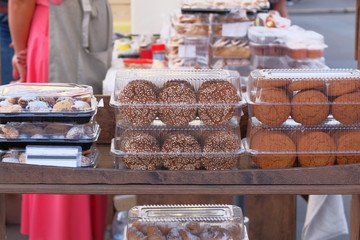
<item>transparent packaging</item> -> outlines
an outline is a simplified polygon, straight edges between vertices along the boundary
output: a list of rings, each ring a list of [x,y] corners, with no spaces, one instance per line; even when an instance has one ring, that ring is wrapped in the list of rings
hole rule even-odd
[[[29,144],[36,145],[67,145],[82,146],[85,150],[91,147],[92,143],[96,141],[100,133],[100,128],[96,121],[92,121],[86,124],[62,123],[36,122],[10,122],[6,124],[0,124],[0,138],[1,148],[18,147],[24,147]]]
[[[290,69],[329,69],[329,67],[325,64],[325,60],[322,56],[322,58],[315,58],[297,59],[293,59],[289,57],[287,57],[287,63]]]
[[[207,14],[183,14],[179,11],[175,11],[171,12],[170,17],[172,25],[177,34],[185,36],[208,36],[209,32],[209,18]]]
[[[252,71],[249,77],[246,99],[249,105],[249,117],[255,117],[264,124],[271,126],[278,126],[290,118],[303,125],[316,125],[323,124],[324,120],[334,119],[343,124],[356,124],[360,122],[360,114],[359,110],[360,96],[360,71],[352,69],[264,69]]]
[[[192,9],[200,11],[203,10],[229,10],[235,8],[250,10],[259,10],[270,7],[269,6],[269,4],[267,0],[254,0],[250,1],[238,0],[182,0],[181,5],[182,9]]]
[[[115,113],[117,124],[123,125],[144,126],[150,126],[154,120],[160,120],[170,126],[181,127],[190,125],[195,120],[200,120],[209,126],[223,126],[233,119],[240,121],[241,108],[244,104],[241,95],[241,86],[239,74],[235,71],[221,70],[194,70],[181,69],[177,70],[137,70],[119,71],[116,78],[116,84],[114,92],[111,97],[110,105],[115,107]]]
[[[249,43],[248,39],[244,38],[228,37],[213,37],[210,42],[210,46],[212,54],[213,57],[230,58],[249,58],[250,56],[250,50]]]
[[[214,36],[218,36],[239,37],[246,37],[248,29],[252,24],[253,26],[253,21],[250,21],[247,16],[246,10],[242,9],[242,10],[239,9],[238,11],[234,11],[230,13],[225,15],[221,14],[211,14],[210,17],[211,34]]]
[[[63,84],[59,83],[55,84],[35,83],[19,83],[17,84],[13,84],[5,85],[0,88],[0,122],[5,123],[11,121],[15,121],[19,122],[26,121],[52,121],[73,122],[84,123],[89,122],[90,118],[94,115],[97,109],[97,102],[93,94],[92,86],[72,84]]]
[[[280,43],[259,44],[258,44],[250,42],[250,48],[251,52],[253,55],[262,56],[282,56],[286,55],[286,52],[287,50],[284,44]]]
[[[300,32],[289,32],[286,34],[285,41],[287,49],[287,55],[294,59],[317,58],[323,57],[323,51],[327,46],[324,42],[324,37],[320,34],[316,32],[312,31],[304,31]]]
[[[262,45],[273,44],[280,43],[278,44],[284,43],[285,39],[286,33],[283,29],[273,28],[264,27],[260,26],[253,26],[248,29],[248,37],[250,41],[250,42]]]
[[[287,168],[295,166],[310,167],[340,164],[360,163],[360,131],[358,125],[344,125],[334,120],[327,120],[322,125],[310,127],[301,125],[290,119],[280,126],[270,128],[264,125],[253,117],[249,122],[247,139],[244,145],[248,154],[252,157],[255,163],[262,168]]]
[[[24,148],[10,148],[12,149],[4,150],[0,150],[0,155],[2,164],[3,163],[22,163],[22,164],[26,163],[26,152]],[[78,167],[85,168],[94,168],[97,166],[99,159],[99,150],[94,146],[93,145],[90,149],[82,151],[82,155],[80,159],[80,162],[78,162]]]
[[[142,59],[134,58],[136,59],[131,58],[129,59],[123,59],[124,67],[127,69],[151,69],[153,64],[153,60],[151,59]]]
[[[120,126],[116,127],[116,135],[112,142],[111,151],[115,158],[115,166],[119,169],[146,170],[154,170],[158,169],[171,170],[198,170],[202,169],[211,170],[220,170],[235,169],[243,151],[241,142],[239,126],[237,122],[233,122],[224,127],[216,128],[209,128],[199,122],[199,125],[185,128],[172,128],[164,126],[154,126],[147,128],[124,128]]]
[[[213,69],[224,69],[228,70],[237,71],[240,75],[241,76],[248,76],[250,73],[252,69],[250,59],[240,59],[232,58],[234,59],[222,58],[213,58],[211,62],[210,67]]]
[[[232,205],[158,205],[156,206],[136,206],[129,211],[129,222],[127,228],[127,240],[139,239],[138,237],[159,237],[157,239],[240,239],[246,239],[246,230],[244,226],[243,214],[239,207]]]
[[[255,69],[284,69],[289,68],[288,61],[286,57],[287,56],[266,56],[254,55],[254,53],[251,57],[251,64],[254,70]]]

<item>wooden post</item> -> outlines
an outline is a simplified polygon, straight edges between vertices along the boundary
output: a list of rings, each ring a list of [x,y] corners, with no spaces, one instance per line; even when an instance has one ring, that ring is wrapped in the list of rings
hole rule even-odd
[[[5,209],[6,209],[5,204],[5,194],[0,194],[0,240],[5,240],[6,238],[6,229],[5,212],[6,212]]]
[[[351,205],[351,209],[350,214],[351,214],[350,219],[350,240],[359,240],[360,238],[360,195],[352,195]]]

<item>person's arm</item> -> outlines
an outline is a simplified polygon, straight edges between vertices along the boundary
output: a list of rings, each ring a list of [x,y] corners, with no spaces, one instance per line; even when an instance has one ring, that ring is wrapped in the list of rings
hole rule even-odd
[[[18,59],[24,57],[20,57],[21,54],[26,54],[27,44],[29,34],[32,20],[36,4],[36,0],[9,0],[9,4],[8,8],[9,12],[9,26],[12,39],[13,45],[15,52],[13,59],[13,69],[14,67],[13,76],[14,78],[18,78],[20,74],[20,82],[25,82],[26,72],[26,65],[21,64]]]

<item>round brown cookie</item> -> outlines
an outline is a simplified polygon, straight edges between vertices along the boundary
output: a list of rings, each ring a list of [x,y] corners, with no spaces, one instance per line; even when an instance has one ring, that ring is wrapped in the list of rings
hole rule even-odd
[[[337,163],[340,164],[347,164],[360,163],[360,155],[358,154],[350,154],[353,153],[358,153],[360,149],[360,132],[357,130],[353,130],[342,134],[337,139],[337,153],[338,151],[337,159]]]
[[[240,99],[234,86],[229,82],[223,81],[219,81],[209,85],[204,89],[198,92],[199,96],[199,104],[205,104],[205,106],[199,107],[198,112],[199,117],[206,125],[215,126],[220,126],[225,124],[231,120],[237,107],[233,106],[226,106],[226,104],[234,104],[239,103]]]
[[[240,150],[240,139],[233,133],[229,131],[220,131],[210,134],[205,140],[203,152],[206,153],[211,153],[209,154],[204,154],[204,157],[202,158],[202,162],[204,166],[207,170],[224,170],[233,168],[236,164],[239,157],[235,154],[218,154],[221,152],[225,152],[232,153]]]
[[[294,80],[289,84],[288,89],[291,91],[295,91],[311,89],[316,88],[325,88],[326,84],[327,83],[323,80],[319,79],[302,79],[300,80]]]
[[[352,124],[356,123],[360,121],[360,106],[359,108],[360,100],[360,92],[355,92],[353,93],[345,94],[336,98],[333,103],[331,108],[331,112],[334,118],[340,122],[346,124]]]
[[[181,84],[173,84],[173,85],[162,89],[159,94],[159,103],[165,105],[170,104],[174,104],[174,106],[161,106],[159,109],[159,118],[164,122],[172,126],[185,126],[196,118],[197,107],[192,105],[197,103],[195,91],[185,85]]]
[[[328,117],[330,108],[329,102],[326,96],[322,92],[315,90],[307,90],[303,91],[297,93],[293,98],[291,104],[291,115],[294,120],[302,124],[311,125],[319,124]]]
[[[338,79],[336,80],[329,80],[327,84],[328,85],[327,94],[329,96],[339,96],[348,93],[353,92],[360,88],[360,79]]]
[[[199,96],[203,90],[212,84],[218,82],[226,82],[222,80],[206,80],[208,81],[204,81],[200,86],[197,91],[197,96]]]
[[[125,106],[121,106],[119,109],[120,114],[123,119],[128,122],[138,126],[143,126],[149,124],[156,118],[157,112],[157,108],[153,106],[146,106],[146,104],[157,104],[157,94],[150,82],[143,80],[135,80],[127,84],[121,91],[118,96],[118,102],[125,104],[135,104],[139,106],[131,106],[127,105]]]
[[[170,170],[194,170],[199,168],[201,163],[201,159],[200,155],[201,151],[201,147],[199,143],[192,135],[183,133],[171,134],[166,140],[165,140],[161,150],[164,153],[168,153],[163,155],[163,162],[164,166]],[[182,153],[191,153],[184,155]]]
[[[160,167],[161,163],[160,158],[155,154],[160,151],[159,145],[155,137],[149,134],[140,132],[134,132],[123,138],[122,144],[120,145],[121,149],[120,150],[126,153],[130,153],[124,156],[124,162],[126,166],[130,169],[139,170],[154,170]],[[139,152],[141,154],[135,154]]]
[[[287,85],[292,81],[289,79],[268,79],[258,78],[254,80],[254,86],[258,88],[262,88],[277,87],[282,87]]]
[[[298,157],[299,162],[301,166],[306,167],[317,166],[332,165],[335,163],[336,157],[334,153],[336,150],[336,145],[334,140],[326,133],[318,131],[309,132],[304,134],[300,139],[297,145]],[[322,154],[318,156],[316,153]]]
[[[74,101],[72,99],[68,98],[69,99],[65,99],[61,101],[58,101],[53,107],[52,111],[55,112],[64,112],[71,111],[72,107],[74,103]]]
[[[293,166],[295,162],[296,158],[296,147],[293,141],[288,136],[284,134],[279,132],[267,131],[260,131],[253,136],[250,140],[250,149],[251,149],[257,152],[255,156],[254,154],[252,157],[255,163],[260,167],[265,169],[276,168],[289,168]]]
[[[276,126],[281,124],[289,118],[291,111],[290,101],[286,91],[278,88],[262,88],[257,91],[255,95],[252,99],[253,105],[252,103],[253,112],[254,116],[260,121],[265,124],[272,126]]]
[[[194,91],[194,87],[189,81],[183,80],[172,80],[165,82],[165,83],[162,88],[164,89],[165,88],[173,86],[180,85],[184,87],[188,87]]]

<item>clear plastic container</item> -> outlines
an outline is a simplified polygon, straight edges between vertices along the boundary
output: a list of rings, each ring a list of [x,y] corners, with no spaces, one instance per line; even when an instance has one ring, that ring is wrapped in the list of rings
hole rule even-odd
[[[230,9],[236,8],[250,10],[259,10],[270,7],[269,6],[269,2],[266,0],[254,0],[250,1],[238,0],[182,0],[181,5],[182,9],[186,10],[191,9],[199,11],[204,10],[226,10],[230,11]]]
[[[91,146],[97,139],[100,133],[100,126],[94,121],[87,124],[58,123],[38,122],[30,123],[32,122],[10,122],[6,124],[0,124],[0,138],[1,148],[4,149],[11,147],[24,147],[29,144],[34,145],[59,145],[80,146],[84,149],[89,149]]]
[[[246,230],[244,224],[242,211],[239,207],[231,205],[159,205],[155,206],[136,206],[129,211],[129,222],[127,228],[127,240],[140,239],[134,237],[143,237],[144,239],[149,236],[158,237],[157,239],[211,239],[215,240],[220,239],[246,239]]]
[[[285,39],[286,33],[283,29],[274,28],[270,28],[259,26],[253,26],[248,29],[248,37],[250,41],[250,42],[262,45],[281,43],[284,43]]]
[[[256,119],[252,118],[249,122],[249,126],[247,140],[244,145],[248,154],[250,154],[256,164],[263,168],[287,168],[295,166],[312,167],[339,164],[360,163],[360,131],[358,125],[343,125],[334,120],[325,121],[322,125],[310,127],[304,126],[295,122],[291,119],[287,120],[282,126],[268,128]]]
[[[235,71],[239,72],[240,76],[248,76],[250,73],[252,69],[251,64],[249,59],[237,59],[217,58],[213,58],[210,65],[212,69],[223,69]]]
[[[230,58],[249,58],[250,56],[250,52],[249,41],[245,38],[222,37],[221,37],[213,37],[210,44],[212,55],[213,57]]]
[[[287,49],[284,44],[280,43],[259,44],[258,44],[250,42],[250,48],[251,52],[253,55],[262,56],[282,56],[286,55]]]
[[[316,32],[312,31],[304,31],[300,32],[290,32],[286,34],[285,42],[287,49],[287,55],[294,59],[317,58],[323,57],[323,51],[328,46],[324,44],[324,37],[320,34]]]
[[[185,36],[208,36],[209,32],[209,18],[207,14],[181,14],[181,12],[176,10],[177,11],[173,11],[170,15],[172,25],[177,34]]]
[[[284,69],[289,68],[288,63],[286,56],[268,56],[252,55],[251,58],[251,64],[254,70],[255,69]]]
[[[243,151],[240,139],[240,132],[238,123],[234,122],[224,127],[216,128],[208,128],[199,122],[199,125],[185,128],[171,128],[164,126],[154,126],[150,128],[125,128],[118,126],[116,129],[116,136],[112,142],[111,151],[115,158],[115,166],[119,169],[146,170],[166,169],[171,170],[198,170],[202,169],[211,170],[220,170],[235,169]]]
[[[26,163],[26,152],[24,148],[12,148],[14,149],[4,150],[0,150],[0,155],[2,163]],[[91,148],[82,152],[82,157],[80,158],[80,162],[78,162],[78,167],[85,168],[94,168],[97,166],[99,159],[99,153],[98,149],[94,146],[91,147]]]
[[[153,60],[151,59],[136,59],[131,58],[129,59],[123,59],[124,67],[127,69],[150,69],[152,68]]]
[[[315,58],[297,59],[293,59],[289,57],[286,58],[289,68],[294,69],[329,69],[329,67],[325,64],[325,60],[322,56],[322,58]]]
[[[117,124],[123,125],[146,126],[151,125],[154,120],[159,119],[164,123],[171,126],[181,127],[190,125],[195,120],[200,120],[209,126],[223,126],[233,119],[240,121],[241,108],[244,104],[241,95],[241,84],[238,72],[225,70],[183,70],[137,70],[119,71],[117,75],[115,90],[111,97],[110,105],[115,107],[115,113]]]
[[[33,83],[20,83],[1,86],[0,91],[0,122],[3,123],[14,121],[20,122],[43,121],[53,122],[55,121],[84,123],[89,122],[90,118],[94,115],[97,109],[97,103],[96,99],[93,95],[93,91],[92,86],[72,84],[63,84],[59,83],[55,84]]]
[[[351,69],[266,69],[252,71],[249,77],[246,99],[249,105],[249,117],[255,116],[261,122],[269,126],[278,126],[291,117],[295,121],[304,125],[316,125],[321,124],[327,119],[335,119],[341,123],[346,124],[356,124],[360,122],[360,114],[359,110],[360,96],[360,71]]]
[[[214,36],[238,37],[246,37],[248,29],[252,24],[253,26],[253,21],[250,21],[247,17],[246,10],[242,9],[225,15],[215,14],[210,15],[211,33]]]

